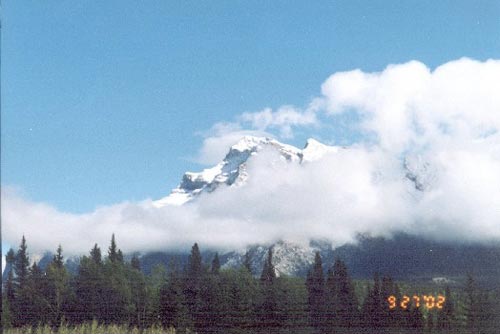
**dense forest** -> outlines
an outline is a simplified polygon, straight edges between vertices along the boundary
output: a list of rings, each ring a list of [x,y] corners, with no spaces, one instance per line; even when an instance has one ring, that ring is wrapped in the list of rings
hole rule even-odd
[[[139,258],[135,255],[127,262],[113,235],[105,257],[96,243],[87,256],[81,257],[77,273],[71,274],[65,266],[62,247],[59,246],[51,262],[44,269],[29,259],[27,243],[24,236],[17,251],[11,249],[6,256],[7,263],[12,268],[3,283],[2,306],[2,327],[9,333],[197,333],[334,333],[378,333],[434,332],[453,333],[497,333],[500,328],[500,310],[498,306],[499,291],[488,291],[479,287],[472,275],[468,275],[462,287],[434,287],[435,291],[426,291],[442,298],[440,307],[427,307],[417,299],[404,296],[415,292],[405,290],[405,282],[394,282],[390,276],[375,273],[372,281],[353,281],[344,262],[338,259],[331,268],[325,268],[318,252],[306,278],[277,276],[273,264],[273,253],[270,247],[263,268],[252,268],[250,254],[246,254],[244,264],[239,269],[222,269],[217,252],[210,263],[203,263],[198,244],[193,245],[187,265],[181,268],[174,261],[166,268],[159,264],[148,276],[142,272]],[[261,272],[257,277],[251,274],[257,271]]]

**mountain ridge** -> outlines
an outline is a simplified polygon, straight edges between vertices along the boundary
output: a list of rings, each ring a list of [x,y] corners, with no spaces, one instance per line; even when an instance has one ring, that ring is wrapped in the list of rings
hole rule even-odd
[[[337,152],[340,148],[336,146],[330,146],[323,144],[316,140],[311,138],[307,140],[303,149],[297,148],[291,145],[285,144],[269,137],[244,136],[238,142],[231,146],[223,160],[213,167],[207,168],[200,172],[185,172],[179,185],[167,196],[153,202],[156,207],[162,207],[168,205],[183,205],[197,198],[200,194],[214,191],[221,185],[236,186],[244,184],[248,177],[246,167],[247,162],[252,156],[257,154],[265,148],[269,148],[278,152],[282,158],[288,161],[300,163],[313,161],[321,158],[324,154]]]

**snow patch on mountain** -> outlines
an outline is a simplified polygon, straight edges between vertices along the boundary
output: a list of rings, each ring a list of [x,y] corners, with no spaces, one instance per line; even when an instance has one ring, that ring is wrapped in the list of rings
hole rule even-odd
[[[269,249],[271,247],[273,254],[273,263],[277,276],[286,275],[303,275],[305,269],[310,267],[314,260],[315,252],[322,249],[309,245],[301,245],[284,241],[280,241],[270,246],[256,245],[248,248],[246,250],[250,256],[253,274],[259,274],[263,265],[267,258]],[[223,266],[225,268],[236,268],[241,266],[244,260],[244,253],[240,252],[233,252],[227,255],[226,261]]]
[[[423,157],[419,155],[413,155],[405,157],[404,162],[404,167],[406,171],[406,178],[413,182],[416,189],[422,191],[430,190],[437,181],[438,170],[427,161]]]

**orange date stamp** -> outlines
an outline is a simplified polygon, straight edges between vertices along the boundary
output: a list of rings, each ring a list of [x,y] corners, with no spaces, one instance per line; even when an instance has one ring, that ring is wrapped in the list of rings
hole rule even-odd
[[[410,296],[404,295],[398,300],[397,296],[392,295],[387,298],[387,300],[389,309],[395,309],[399,307],[404,310],[411,306],[418,308],[424,307],[430,310],[435,309],[442,309],[446,301],[445,297],[441,295],[435,297],[431,295],[416,295]]]

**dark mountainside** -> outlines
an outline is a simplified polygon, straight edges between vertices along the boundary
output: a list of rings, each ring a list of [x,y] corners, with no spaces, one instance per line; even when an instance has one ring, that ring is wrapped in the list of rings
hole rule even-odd
[[[471,272],[481,281],[486,284],[500,287],[500,245],[444,243],[404,234],[398,234],[391,238],[360,236],[358,244],[349,244],[333,249],[324,243],[315,243],[320,250],[325,268],[331,266],[337,258],[345,262],[350,269],[353,279],[370,279],[375,271],[384,274],[389,274],[397,280],[430,280],[435,277],[445,277],[451,279],[458,276],[463,276],[463,272]],[[140,256],[141,268],[145,274],[150,274],[155,266],[162,264],[167,268],[174,263],[180,267],[184,267],[188,260],[189,253],[175,252],[151,252]],[[268,248],[256,246],[249,248],[254,274],[259,274],[266,256],[262,257],[258,250]],[[233,252],[220,255],[221,266],[231,267],[229,260],[241,255]],[[74,272],[78,265],[78,260],[74,258],[67,259],[66,265],[70,272]],[[53,254],[47,252],[39,262],[40,267],[44,268],[51,261]],[[204,250],[202,254],[204,262],[208,263],[216,252]],[[305,277],[310,265],[304,265],[294,276]],[[10,268],[7,267],[3,275],[4,282],[7,277]],[[129,259],[132,255],[125,257]]]

